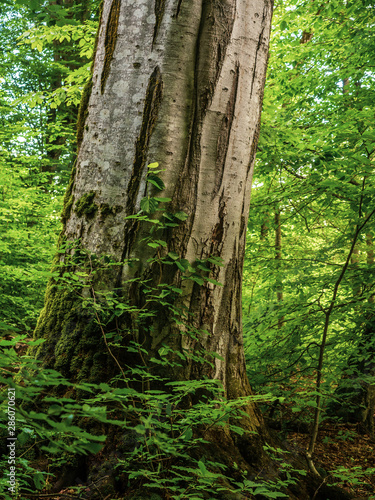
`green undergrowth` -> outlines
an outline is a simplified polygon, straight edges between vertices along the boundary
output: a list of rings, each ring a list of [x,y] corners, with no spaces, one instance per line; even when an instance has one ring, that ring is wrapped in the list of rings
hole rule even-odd
[[[116,498],[120,492],[130,498],[140,498],[137,492],[145,492],[152,498],[194,499],[219,498],[287,498],[286,488],[297,481],[303,471],[286,469],[285,480],[265,479],[262,467],[252,475],[243,464],[221,460],[210,452],[209,436],[216,434],[225,441],[229,435],[245,436],[250,432],[240,423],[249,415],[244,411],[248,404],[270,401],[270,395],[254,395],[227,401],[220,381],[204,378],[186,380],[173,377],[181,368],[192,362],[212,369],[218,354],[204,350],[202,339],[209,333],[192,327],[189,315],[179,302],[183,290],[174,283],[163,283],[150,279],[133,277],[125,286],[137,286],[142,298],[139,304],[124,301],[119,289],[108,289],[105,278],[112,270],[131,262],[115,262],[108,256],[96,256],[83,249],[79,241],[61,243],[50,285],[56,294],[61,290],[69,299],[70,308],[82,311],[94,322],[105,350],[104,355],[114,367],[114,377],[95,383],[88,378],[73,382],[29,353],[37,353],[47,342],[42,337],[30,342],[26,337],[7,329],[7,337],[0,341],[1,385],[2,398],[0,432],[3,438],[1,466],[5,473],[0,481],[0,493],[5,500],[27,498],[31,494],[52,492],[54,486],[70,486],[69,473],[84,463],[96,463],[82,480],[84,484],[72,487],[76,495],[96,489],[107,498]],[[164,207],[171,199],[148,195],[141,201],[141,211],[132,218],[150,228],[142,244],[151,250],[148,266],[170,266],[185,279],[201,287],[208,282],[221,285],[210,277],[211,266],[223,265],[215,255],[192,263],[166,250],[165,230],[178,226],[187,216],[183,212],[169,213]],[[161,342],[156,349],[147,349],[147,338],[152,337],[157,319],[163,313],[173,327],[176,335],[194,340],[196,348],[175,350],[173,342]],[[148,184],[159,192],[163,187],[156,163],[149,166]],[[14,423],[17,440],[14,460],[6,444]],[[64,345],[56,344],[52,354],[58,358],[56,351],[70,352],[69,338]],[[10,482],[9,468],[14,466],[15,482]],[[9,396],[14,388],[15,405],[9,404]],[[115,472],[103,474],[106,466]],[[101,476],[107,479],[98,483]]]

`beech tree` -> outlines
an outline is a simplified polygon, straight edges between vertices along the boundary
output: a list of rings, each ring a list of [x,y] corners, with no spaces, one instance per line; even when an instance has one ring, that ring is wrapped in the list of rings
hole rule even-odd
[[[204,377],[221,381],[228,399],[251,395],[251,388],[246,375],[241,322],[241,280],[252,175],[260,125],[260,116],[265,78],[272,8],[271,0],[175,0],[167,2],[160,0],[105,0],[103,4],[91,81],[84,91],[78,122],[78,155],[66,195],[63,216],[64,225],[57,262],[62,266],[61,276],[68,268],[82,281],[82,296],[114,290],[123,301],[142,309],[146,301],[140,292],[140,282],[174,284],[182,291],[175,303],[186,312],[188,325],[206,334],[190,338],[164,310],[151,318],[149,328],[141,331],[127,314],[119,320],[134,334],[135,328],[149,359],[157,357],[161,346],[167,344],[173,352],[203,350],[218,353],[213,365],[198,364],[192,355],[179,367],[170,368],[168,377],[173,380],[200,379]],[[46,339],[35,354],[46,366],[54,368],[72,380],[106,381],[128,360],[117,353],[112,357],[96,319],[69,289],[57,286],[55,277],[48,285],[45,304],[36,329],[36,337]],[[181,224],[164,231],[165,245],[155,248],[143,242],[151,228],[132,215],[153,212],[142,200],[151,200],[148,164],[159,162],[162,172],[155,182],[163,197],[165,209],[171,214],[180,214]],[[91,262],[105,256],[117,264],[100,273],[89,290],[83,286],[82,267],[70,263],[83,252],[90,255]],[[212,279],[202,282],[182,279],[182,271],[173,261],[174,255],[193,266],[204,261]],[[262,420],[256,408],[249,405],[245,429],[262,431]],[[255,451],[249,445],[244,453],[250,461],[258,460]],[[156,265],[152,258],[157,253],[165,259]],[[156,211],[152,218],[162,217]]]
[[[245,373],[241,326],[241,274],[244,251],[247,215],[249,210],[251,179],[259,130],[272,7],[270,2],[229,1],[225,2],[126,2],[107,0],[103,5],[91,85],[86,89],[81,108],[78,135],[80,143],[77,161],[65,200],[63,241],[79,240],[81,247],[96,255],[109,255],[116,260],[135,259],[137,263],[131,268],[127,265],[106,278],[107,287],[117,287],[136,275],[153,275],[147,264],[150,253],[141,242],[143,235],[139,222],[124,218],[140,211],[140,202],[146,193],[147,164],[156,161],[163,167],[164,196],[171,198],[169,212],[184,211],[188,219],[169,235],[167,252],[173,252],[191,262],[212,256],[223,259],[224,267],[214,266],[215,279],[224,286],[209,283],[202,287],[183,285],[183,301],[194,315],[195,326],[209,331],[206,348],[219,353],[225,360],[217,360],[212,376],[222,381],[229,397],[247,395],[250,389]],[[65,291],[56,291],[52,283],[47,294],[45,307],[39,319],[37,335],[48,339],[40,352],[52,355],[49,364],[64,365],[65,372],[79,376],[71,364],[80,351],[86,359],[89,354],[81,343],[80,321],[74,326],[70,306],[65,304]],[[160,331],[166,325],[156,325],[153,339],[149,339],[151,351],[170,333]],[[166,266],[162,271],[164,281],[179,282],[181,273]],[[123,293],[136,301],[134,288],[128,287]],[[64,361],[59,360],[59,350],[69,342],[71,347],[64,349]],[[188,366],[185,375],[189,376],[193,366]]]

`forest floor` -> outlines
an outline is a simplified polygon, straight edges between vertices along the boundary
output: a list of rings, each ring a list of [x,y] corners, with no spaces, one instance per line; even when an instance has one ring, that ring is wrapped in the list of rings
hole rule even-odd
[[[322,476],[322,482],[335,483],[358,499],[375,500],[375,441],[368,436],[358,433],[356,424],[347,424],[331,423],[327,421],[322,423],[319,432],[315,453],[315,464]],[[307,433],[290,432],[288,436],[289,444],[293,446],[298,450],[303,450],[307,448],[310,437]],[[374,469],[369,473],[365,473],[369,469]]]

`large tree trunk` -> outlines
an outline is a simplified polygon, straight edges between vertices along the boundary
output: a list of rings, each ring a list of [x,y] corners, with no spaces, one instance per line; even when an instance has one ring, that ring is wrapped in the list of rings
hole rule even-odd
[[[241,281],[252,174],[260,126],[260,115],[265,77],[272,7],[272,0],[104,0],[91,85],[85,91],[78,127],[79,153],[66,198],[63,215],[64,225],[61,242],[79,241],[80,248],[97,256],[108,255],[122,264],[114,267],[95,285],[97,289],[116,290],[123,300],[140,307],[145,304],[138,286],[128,284],[129,279],[136,277],[159,283],[174,283],[184,291],[176,305],[189,311],[190,326],[209,333],[193,339],[180,330],[164,310],[152,321],[152,328],[139,332],[150,357],[155,356],[163,343],[179,351],[186,349],[191,352],[200,348],[218,353],[213,367],[187,359],[181,368],[169,371],[169,378],[190,380],[204,376],[221,381],[228,399],[252,394],[246,374],[241,324]],[[82,309],[74,294],[57,286],[52,279],[47,291],[45,306],[37,325],[36,336],[47,339],[36,354],[47,365],[76,380],[102,381],[113,374],[114,363],[106,349],[100,329],[88,312]],[[211,274],[222,286],[207,282],[202,286],[190,280],[181,281],[181,273],[176,265],[151,265],[146,261],[158,251],[141,242],[150,227],[125,217],[140,212],[140,202],[147,190],[147,164],[157,161],[165,171],[161,175],[166,187],[162,195],[172,200],[167,208],[171,214],[183,210],[189,217],[176,228],[163,234],[168,247],[161,249],[164,255],[171,251],[192,263],[214,256],[223,259],[224,266],[211,265]],[[256,408],[249,406],[246,428],[262,432],[262,421]],[[248,443],[242,454],[249,461],[256,461],[258,452]],[[126,259],[134,259],[131,267]]]
[[[128,1],[104,1],[92,81],[92,87],[87,108],[82,109],[79,136],[82,140],[73,179],[66,197],[64,240],[80,240],[81,247],[97,255],[106,254],[119,261],[128,258],[139,259],[135,267],[123,266],[120,272],[110,278],[109,287],[124,285],[131,276],[149,274],[147,260],[151,255],[142,242],[142,230],[138,223],[124,218],[140,211],[140,201],[146,192],[147,164],[157,160],[165,171],[162,175],[166,188],[163,195],[173,198],[168,211],[185,211],[190,217],[168,237],[168,249],[192,262],[212,256],[221,257],[225,266],[213,269],[216,278],[223,286],[208,284],[199,288],[188,282],[182,283],[184,303],[194,315],[194,325],[210,333],[207,348],[219,353],[225,360],[217,360],[213,377],[222,380],[228,395],[232,397],[248,394],[249,386],[246,379],[241,327],[241,277],[253,165],[258,137],[272,7],[269,1],[229,0],[224,2],[189,0],[168,2],[145,0],[136,4]],[[46,305],[38,323],[37,335],[47,337],[46,348],[56,362],[62,342],[66,343],[68,333],[76,341],[79,335],[59,308],[57,313],[57,295],[62,294],[54,289],[47,294]],[[169,333],[156,332],[149,348],[155,349]],[[170,281],[179,280],[178,271],[172,277],[169,265],[164,277]],[[51,316],[55,324],[55,335],[51,331]],[[77,375],[70,365],[68,372]]]

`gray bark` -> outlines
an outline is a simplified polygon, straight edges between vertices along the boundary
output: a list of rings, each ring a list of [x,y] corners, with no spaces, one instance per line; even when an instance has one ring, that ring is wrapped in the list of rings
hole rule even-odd
[[[193,326],[210,332],[202,346],[221,355],[223,360],[216,359],[214,369],[206,375],[221,380],[229,397],[248,395],[251,390],[246,376],[241,323],[241,279],[252,175],[259,132],[272,8],[271,0],[104,0],[93,72],[92,86],[87,108],[82,110],[79,136],[81,140],[74,180],[66,198],[64,236],[69,242],[80,238],[81,247],[97,255],[106,254],[117,260],[135,258],[139,263],[131,269],[125,263],[112,279],[112,286],[123,286],[125,296],[132,293],[126,284],[130,276],[147,276],[150,251],[141,244],[143,227],[124,217],[138,212],[146,190],[147,164],[157,161],[164,170],[162,177],[167,189],[160,195],[172,198],[168,211],[185,211],[189,218],[168,237],[168,249],[192,262],[212,256],[222,257],[225,266],[212,268],[213,276],[223,287],[208,283],[201,287],[186,281],[181,283],[179,271],[171,274],[170,267],[162,270],[163,280],[177,283],[183,290],[182,304],[193,314]],[[156,352],[162,342],[171,342],[171,330],[156,322],[152,338],[146,339],[150,352]],[[37,328],[37,336],[48,336],[47,324],[56,313],[53,298],[47,300]],[[61,342],[58,333],[48,340],[50,359],[57,358]],[[195,342],[181,335],[174,343],[175,348],[195,349]],[[181,377],[200,376],[199,369],[192,364],[184,367]],[[91,211],[78,210],[79,205],[89,193]],[[260,424],[254,416],[254,426]]]

